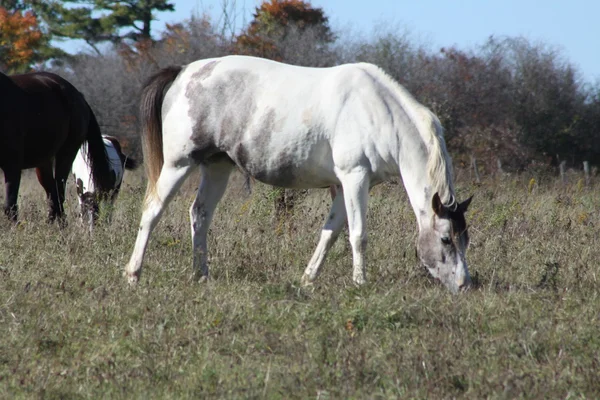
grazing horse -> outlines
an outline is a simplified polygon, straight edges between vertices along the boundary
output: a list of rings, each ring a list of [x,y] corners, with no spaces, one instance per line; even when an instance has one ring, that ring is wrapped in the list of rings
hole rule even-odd
[[[99,189],[103,191],[109,189],[109,165],[98,124],[90,107],[80,92],[66,80],[55,74],[44,72],[8,76],[0,73],[0,168],[4,172],[6,191],[4,211],[9,218],[16,222],[18,217],[17,201],[22,169],[36,168],[37,178],[45,190],[49,204],[49,221],[64,216],[63,206],[65,195],[65,183],[78,150],[84,141],[88,146],[93,175]]]
[[[125,169],[134,170],[138,165],[136,160],[125,155],[122,151],[121,146],[116,138],[106,135],[102,136],[105,148],[110,161],[110,193],[105,193],[109,197],[102,198],[98,195],[96,186],[93,176],[90,161],[90,154],[85,143],[81,146],[73,163],[72,170],[76,185],[80,208],[80,214],[82,221],[86,221],[92,229],[98,216],[99,208],[99,201],[106,200],[113,204],[117,198],[122,182]]]
[[[145,202],[135,246],[124,273],[131,284],[138,281],[149,237],[166,207],[182,183],[197,166],[201,169],[201,179],[197,195],[190,209],[193,249],[193,270],[199,280],[208,278],[207,251],[207,234],[214,211],[225,190],[230,173],[234,167],[266,184],[291,188],[324,188],[338,185],[342,188],[336,195],[316,249],[303,275],[302,282],[307,285],[315,279],[328,252],[347,220],[353,256],[353,280],[358,285],[366,282],[365,252],[367,243],[366,218],[368,195],[371,187],[392,177],[401,176],[416,217],[419,231],[417,246],[419,257],[430,273],[454,292],[470,285],[470,279],[465,254],[469,240],[464,216],[471,199],[459,204],[455,199],[450,161],[439,121],[430,111],[415,100],[408,91],[374,65],[363,63],[343,65],[330,68],[305,68],[246,56],[228,56],[197,61],[183,67],[169,67],[152,76],[144,87],[141,102],[142,137],[148,184]]]

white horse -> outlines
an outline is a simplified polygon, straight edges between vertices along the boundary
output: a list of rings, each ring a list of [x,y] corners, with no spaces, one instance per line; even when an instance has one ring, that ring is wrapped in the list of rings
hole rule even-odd
[[[331,68],[305,68],[246,56],[228,56],[197,61],[183,67],[169,67],[152,76],[143,89],[141,104],[142,134],[148,183],[145,202],[135,246],[124,273],[131,283],[138,282],[149,237],[166,207],[186,177],[198,166],[201,170],[201,183],[190,210],[193,250],[193,270],[199,279],[208,279],[207,252],[207,234],[214,211],[225,190],[230,172],[236,166],[246,174],[267,184],[291,188],[323,188],[333,185],[341,186],[322,231],[318,245],[303,275],[303,283],[307,285],[317,277],[326,255],[347,220],[353,256],[353,280],[357,285],[366,282],[365,250],[367,245],[366,218],[368,195],[371,187],[392,177],[401,175],[417,220],[419,232],[417,246],[420,259],[432,275],[454,292],[469,285],[470,281],[465,255],[469,240],[464,215],[471,199],[459,204],[454,197],[450,158],[447,153],[441,125],[436,117],[376,66],[364,63],[344,65]]]
[[[111,204],[115,201],[121,186],[125,169],[133,170],[138,167],[135,159],[125,156],[117,139],[103,134],[102,138],[104,143],[105,149],[110,161],[110,170],[111,176],[108,178],[111,183],[111,189],[109,193],[97,193],[97,189],[92,176],[92,171],[90,165],[90,161],[87,150],[87,144],[84,143],[80,148],[72,165],[72,173],[75,179],[80,209],[80,214],[82,221],[87,222],[92,229],[97,218],[99,209],[99,201],[104,200],[108,200]]]

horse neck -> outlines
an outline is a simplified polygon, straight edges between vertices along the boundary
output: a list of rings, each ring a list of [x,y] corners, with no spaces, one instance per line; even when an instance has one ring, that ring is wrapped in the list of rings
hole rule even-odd
[[[449,203],[453,197],[453,187],[451,173],[451,162],[448,157],[441,126],[437,118],[426,108],[420,104],[402,87],[392,82],[391,87],[395,94],[396,104],[407,117],[410,122],[394,127],[398,140],[399,148],[397,162],[403,182],[420,229],[424,224],[428,224],[433,215],[432,198],[437,191],[444,204]],[[406,120],[398,118],[396,123]]]
[[[432,199],[436,191],[446,205],[453,199],[453,188],[450,170],[451,162],[447,156],[445,144],[441,134],[441,127],[435,117],[427,109],[420,107],[406,110],[412,121],[412,129],[402,129],[397,133],[402,134],[398,159],[398,164],[402,178],[420,229],[424,224],[429,223],[433,214]]]
[[[403,139],[398,159],[398,164],[402,180],[418,223],[419,229],[428,221],[430,221],[432,216],[433,210],[431,204],[432,197],[435,192],[428,173],[428,165],[429,153],[426,145],[422,140],[420,136],[412,135]]]
[[[377,67],[369,64],[365,64],[361,66],[373,76],[384,89],[381,93],[389,93],[389,105],[398,115],[406,114],[409,122],[402,118],[394,118],[396,124],[393,128],[398,144],[397,164],[420,228],[431,219],[433,213],[432,202],[433,195],[437,192],[444,203],[450,202],[453,196],[453,189],[451,173],[451,162],[448,157],[441,127],[438,119],[425,107],[418,102],[414,98],[404,87],[397,83]]]

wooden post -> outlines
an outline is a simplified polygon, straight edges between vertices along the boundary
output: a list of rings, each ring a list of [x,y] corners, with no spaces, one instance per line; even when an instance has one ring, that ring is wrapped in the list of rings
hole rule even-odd
[[[585,182],[585,186],[588,187],[589,187],[590,181],[590,172],[589,163],[588,161],[584,161],[583,163]]]
[[[564,160],[560,162],[559,168],[561,180],[564,185],[566,182],[566,171],[565,173],[566,167],[566,160],[565,162]]]
[[[474,173],[476,182],[479,183],[481,182],[479,173],[477,165],[476,158],[473,156],[471,156],[471,163]]]

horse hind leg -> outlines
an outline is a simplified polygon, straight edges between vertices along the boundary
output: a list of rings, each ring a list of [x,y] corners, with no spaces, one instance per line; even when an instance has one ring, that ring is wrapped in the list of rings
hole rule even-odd
[[[217,205],[225,191],[232,168],[231,163],[217,163],[206,166],[201,166],[201,180],[196,197],[189,211],[191,224],[191,235],[193,247],[193,275],[195,279],[202,281],[207,280],[209,276],[208,264],[207,233]]]
[[[301,281],[303,285],[310,285],[318,275],[328,252],[335,242],[344,225],[344,221],[347,219],[343,191],[338,189],[335,193],[331,193],[334,200],[328,217],[323,227],[318,245],[313,255],[306,268]]]
[[[141,273],[143,260],[146,249],[151,233],[160,219],[165,209],[176,193],[185,179],[192,171],[194,165],[176,166],[168,163],[163,166],[156,184],[156,195],[149,198],[144,205],[138,232],[133,252],[129,261],[125,268],[125,275],[132,284],[138,281]]]
[[[5,199],[4,210],[5,215],[13,222],[17,222],[18,218],[18,207],[17,203],[18,199],[18,193],[20,185],[21,177],[21,169],[4,169],[5,187],[5,191],[6,195]]]
[[[52,164],[52,160],[48,160],[36,168],[36,173],[38,181],[45,190],[49,209],[48,215],[48,219],[51,223],[58,217],[62,217],[62,203],[60,200],[58,186],[54,176]]]
[[[72,168],[73,162],[79,149],[78,147],[73,147],[71,148],[63,148],[58,152],[55,160],[54,173],[54,185],[56,193],[55,216],[60,218],[63,224],[64,222],[64,207],[67,179]]]

